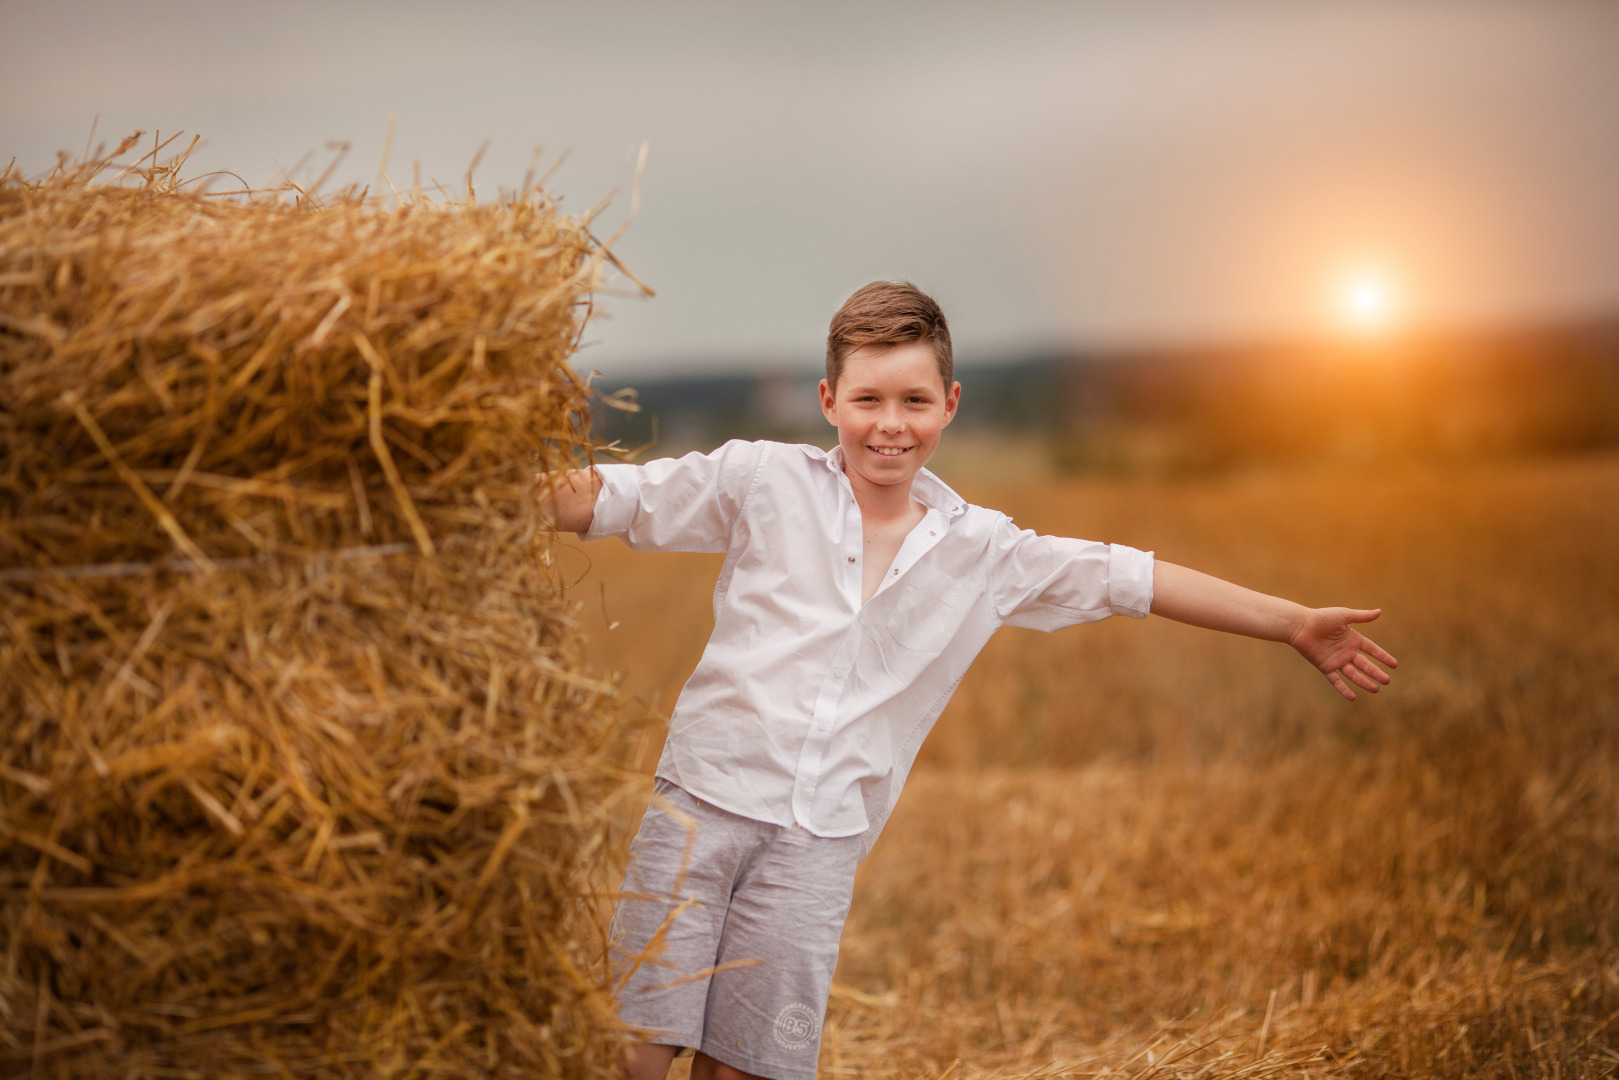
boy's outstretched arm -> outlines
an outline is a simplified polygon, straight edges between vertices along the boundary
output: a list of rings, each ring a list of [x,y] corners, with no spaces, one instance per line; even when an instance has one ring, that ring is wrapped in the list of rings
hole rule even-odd
[[[1357,697],[1349,682],[1374,693],[1391,678],[1376,662],[1397,668],[1396,658],[1361,633],[1353,624],[1373,621],[1382,609],[1308,608],[1294,602],[1250,590],[1182,566],[1158,560],[1154,563],[1152,613],[1195,626],[1288,643],[1320,670],[1343,697],[1352,701]]]
[[[594,508],[601,481],[592,469],[538,473],[534,480],[534,496],[541,519],[545,524],[559,532],[583,533],[589,530],[594,519]]]

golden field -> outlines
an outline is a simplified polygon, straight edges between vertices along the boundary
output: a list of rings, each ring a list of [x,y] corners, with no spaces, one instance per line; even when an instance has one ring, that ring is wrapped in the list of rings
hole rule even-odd
[[[1348,705],[1287,649],[1151,620],[1118,620],[1050,635],[1008,629],[991,642],[933,733],[893,821],[859,877],[822,1046],[823,1076],[1607,1076],[1619,1072],[1619,456],[1483,463],[1279,469],[1192,480],[1067,478],[1014,467],[1031,449],[949,438],[936,470],[971,500],[1008,511],[1024,527],[1123,543],[1305,603],[1385,607],[1370,633],[1402,661],[1392,688]],[[716,557],[637,554],[609,541],[564,552],[597,667],[616,671],[655,714],[665,713],[705,642]],[[642,770],[656,762],[656,729],[633,751]]]

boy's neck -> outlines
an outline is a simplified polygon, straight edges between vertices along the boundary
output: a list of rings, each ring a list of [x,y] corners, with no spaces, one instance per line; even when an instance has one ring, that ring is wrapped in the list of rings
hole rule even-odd
[[[889,520],[911,514],[913,501],[912,492],[915,477],[904,483],[888,485],[875,484],[845,466],[844,472],[849,481],[863,518],[867,520]]]

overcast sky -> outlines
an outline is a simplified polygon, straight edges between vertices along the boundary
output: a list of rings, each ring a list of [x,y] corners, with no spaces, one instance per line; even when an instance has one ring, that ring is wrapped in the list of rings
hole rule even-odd
[[[626,214],[637,146],[650,144],[640,213],[618,252],[659,294],[648,302],[613,302],[582,362],[614,373],[704,367],[815,366],[828,317],[848,291],[875,277],[911,277],[946,304],[963,361],[992,360],[1035,349],[1241,338],[1329,331],[1341,280],[1361,266],[1383,276],[1405,324],[1506,321],[1619,311],[1619,6],[1611,0],[1227,0],[1070,3],[429,3],[101,3],[7,0],[0,7],[0,152],[37,174],[63,149],[80,150],[98,112],[100,139],[142,128],[202,133],[194,171],[228,168],[263,183],[313,150],[320,170],[329,139],[353,143],[339,181],[373,178],[391,114],[399,116],[389,175],[457,180],[486,139],[479,190],[518,186],[536,146],[572,152],[550,185],[576,211],[620,187],[607,228]]]

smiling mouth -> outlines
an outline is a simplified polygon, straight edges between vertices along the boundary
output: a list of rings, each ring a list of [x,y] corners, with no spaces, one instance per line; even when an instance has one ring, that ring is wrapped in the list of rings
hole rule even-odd
[[[897,457],[909,452],[913,448],[909,447],[894,447],[868,446],[867,449],[881,456],[888,457]]]

